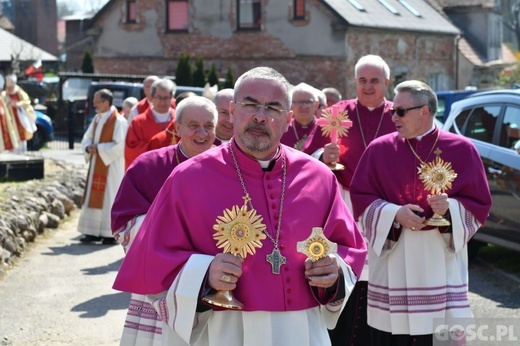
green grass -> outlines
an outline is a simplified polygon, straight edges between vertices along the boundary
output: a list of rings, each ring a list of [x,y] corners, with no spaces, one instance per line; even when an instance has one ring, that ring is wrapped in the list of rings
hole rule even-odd
[[[492,245],[488,245],[480,248],[477,257],[487,262],[495,267],[513,275],[520,276],[520,252],[515,251],[506,249],[501,247]]]

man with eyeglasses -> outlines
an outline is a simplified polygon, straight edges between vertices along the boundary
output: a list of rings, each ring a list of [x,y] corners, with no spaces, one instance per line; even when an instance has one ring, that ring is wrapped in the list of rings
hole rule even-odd
[[[174,132],[175,110],[171,105],[172,99],[175,93],[176,87],[175,83],[170,80],[165,78],[156,80],[151,87],[152,106],[145,111],[134,118],[130,123],[125,143],[125,165],[126,170],[134,160],[141,154],[149,150],[177,143],[178,139]],[[153,137],[161,132],[165,133],[161,136],[161,140],[153,140],[153,146],[149,145]]]
[[[142,99],[138,101],[136,105],[132,107],[129,113],[125,115],[129,123],[134,118],[138,115],[143,113],[152,105],[152,101],[151,88],[152,84],[158,80],[159,80],[159,77],[154,75],[148,75],[143,81],[143,92],[145,96]],[[172,108],[176,108],[176,100],[172,97],[171,104]]]
[[[180,101],[176,110],[176,118],[175,127],[181,141],[177,144],[149,151],[140,155],[126,172],[113,204],[111,212],[111,222],[114,238],[123,246],[125,253],[129,250],[152,203],[165,181],[175,167],[212,147],[215,139],[215,127],[217,120],[217,110],[212,101],[204,97],[195,95]],[[162,337],[161,328],[161,321],[157,312],[145,299],[143,295],[132,294],[120,345],[145,345],[159,344]],[[143,179],[143,177],[153,177],[153,179]]]
[[[293,88],[293,97],[291,109],[293,113],[293,117],[289,125],[288,131],[282,136],[281,143],[290,146],[310,155],[314,153],[326,144],[330,142],[330,138],[323,135],[320,127],[316,123],[316,113],[319,108],[320,102],[317,93],[317,89],[306,83],[300,83]]]
[[[151,87],[153,83],[160,79],[159,77],[154,75],[148,75],[143,81],[143,89],[144,97],[132,108],[127,117],[129,124],[133,118],[140,114],[144,113],[149,107],[152,103]]]
[[[449,324],[459,318],[472,318],[468,297],[468,269],[467,242],[484,223],[491,206],[491,198],[483,165],[475,146],[465,137],[440,130],[433,122],[438,107],[436,93],[426,84],[419,81],[405,81],[396,86],[392,119],[398,131],[374,140],[364,152],[353,178],[350,191],[356,220],[362,224],[368,239],[370,271],[369,276],[368,309],[368,320],[372,345],[433,345],[435,326]],[[451,224],[447,226],[426,222],[434,213],[444,217]],[[432,192],[432,184],[438,184],[436,188]]]
[[[115,289],[147,295],[162,318],[163,345],[235,345],[297,346],[330,345],[327,328],[333,326],[364,263],[366,245],[351,215],[342,200],[336,178],[327,167],[293,148],[280,144],[280,140],[291,119],[291,86],[283,76],[269,67],[256,67],[237,79],[230,111],[234,134],[230,142],[209,150],[176,167],[155,199],[137,237],[126,256],[114,284]],[[321,227],[326,237],[337,244],[337,252],[312,261],[297,250],[297,243],[308,238],[313,227]],[[228,309],[209,304],[202,298],[218,291],[232,291],[234,297],[243,304],[242,309]]]
[[[334,172],[342,188],[342,195],[348,207],[352,212],[352,206],[349,192],[352,177],[359,161],[365,149],[375,138],[395,131],[395,126],[391,119],[390,109],[392,102],[385,99],[385,95],[390,82],[390,69],[388,65],[380,56],[372,55],[366,55],[359,59],[355,66],[356,98],[342,101],[334,105],[340,110],[348,113],[349,118],[352,122],[352,126],[348,131],[348,135],[339,138],[338,144],[330,143],[324,146],[320,159],[327,164],[339,161],[346,169]],[[352,345],[364,346],[369,344],[366,309],[368,270],[368,264],[366,264],[359,280],[335,329],[330,331],[332,343],[337,346]]]

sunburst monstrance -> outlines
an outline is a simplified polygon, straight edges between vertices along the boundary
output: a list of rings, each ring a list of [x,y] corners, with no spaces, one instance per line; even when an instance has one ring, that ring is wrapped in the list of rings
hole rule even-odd
[[[240,207],[236,205],[229,209],[225,209],[222,216],[218,216],[216,220],[217,224],[212,227],[216,231],[213,237],[217,242],[217,248],[223,248],[223,253],[230,253],[234,255],[239,255],[244,258],[249,254],[254,255],[257,249],[262,247],[261,240],[267,239],[264,231],[266,227],[262,222],[263,220],[262,216],[257,214],[255,209],[248,210],[247,203],[250,198],[247,194],[244,198],[244,205]]]
[[[432,194],[441,194],[452,187],[452,182],[456,179],[457,175],[453,169],[451,163],[447,162],[440,158],[441,151],[438,147],[435,151],[436,157],[432,162],[427,163],[423,162],[418,168],[419,179],[423,182],[425,189],[430,190]],[[425,224],[433,226],[448,226],[452,224],[441,215],[435,213],[432,217],[426,220]]]
[[[452,182],[456,179],[457,175],[453,169],[451,163],[445,161],[438,156],[437,156],[435,160],[431,162],[422,164],[418,169],[419,177],[423,183],[425,187],[425,189],[430,190],[432,194],[439,194],[452,187]]]

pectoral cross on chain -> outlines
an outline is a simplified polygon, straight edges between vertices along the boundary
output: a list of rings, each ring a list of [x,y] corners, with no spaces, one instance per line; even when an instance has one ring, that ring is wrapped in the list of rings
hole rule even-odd
[[[284,264],[286,263],[286,257],[282,256],[280,252],[277,248],[274,248],[271,254],[267,255],[266,257],[266,261],[270,263],[272,267],[272,273],[275,274],[279,274],[280,272],[280,267]]]

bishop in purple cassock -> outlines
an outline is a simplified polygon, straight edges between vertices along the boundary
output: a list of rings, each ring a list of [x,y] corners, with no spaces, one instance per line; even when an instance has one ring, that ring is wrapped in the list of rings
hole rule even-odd
[[[327,329],[333,327],[363,266],[366,250],[363,238],[342,199],[336,178],[327,167],[297,150],[279,144],[280,137],[287,128],[292,112],[288,111],[290,84],[277,72],[265,66],[245,72],[235,83],[235,99],[230,107],[235,136],[229,143],[207,151],[177,166],[168,178],[153,203],[122,265],[114,284],[115,289],[146,295],[164,321],[163,340],[176,345],[289,345],[330,345]],[[245,201],[262,219],[266,237],[254,253],[240,259],[217,248],[214,227],[225,211],[243,205]],[[311,263],[304,254],[297,251],[297,243],[307,238],[313,227],[320,227],[327,238],[337,244],[337,252]],[[232,286],[233,295],[243,304],[243,310],[227,310],[202,303],[202,298],[209,291]],[[277,264],[269,260],[277,252],[282,256]]]
[[[405,345],[414,340],[420,345],[431,345],[435,324],[448,322],[450,318],[472,318],[468,297],[468,268],[467,243],[486,219],[491,205],[491,200],[485,172],[477,150],[468,139],[439,129],[432,123],[437,107],[437,99],[430,87],[419,81],[408,81],[397,85],[392,118],[398,131],[374,140],[366,149],[356,169],[350,189],[355,218],[359,219],[368,240],[370,270],[368,284],[368,322],[377,345]],[[452,166],[453,173],[447,165],[438,167],[435,183],[442,182],[444,193],[432,193],[424,179],[424,170],[419,171],[419,167],[428,167],[438,157]],[[451,226],[431,226],[424,223],[435,213],[445,216],[451,222]],[[454,181],[447,180],[454,172],[456,177]]]

